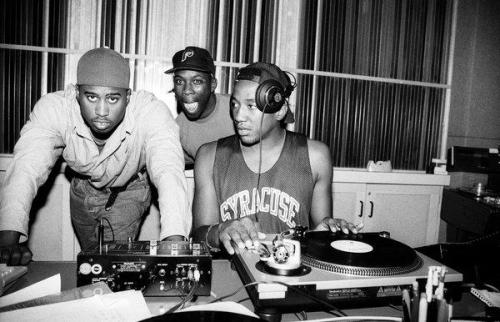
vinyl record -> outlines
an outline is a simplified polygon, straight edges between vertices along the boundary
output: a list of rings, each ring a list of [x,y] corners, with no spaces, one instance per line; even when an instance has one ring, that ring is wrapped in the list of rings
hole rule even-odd
[[[303,263],[310,266],[343,274],[365,276],[384,276],[400,274],[412,271],[418,269],[423,262],[413,249],[406,245],[397,241],[387,237],[383,237],[378,233],[363,233],[353,234],[335,233],[328,231],[314,231],[312,232],[307,232],[302,243]]]
[[[229,312],[219,311],[208,311],[203,310],[199,311],[193,311],[179,312],[154,316],[150,318],[140,321],[143,322],[180,322],[193,321],[212,322],[227,321],[250,322],[265,321],[263,319],[241,314]]]

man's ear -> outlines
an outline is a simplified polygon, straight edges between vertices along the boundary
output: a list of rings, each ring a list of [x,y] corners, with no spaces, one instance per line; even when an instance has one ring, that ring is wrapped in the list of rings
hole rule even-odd
[[[276,120],[280,121],[283,120],[287,113],[288,108],[288,104],[285,102],[281,108],[276,112],[273,114]]]
[[[212,93],[216,91],[215,90],[218,84],[217,81],[217,80],[212,74],[211,79],[211,91]]]
[[[131,88],[127,89],[126,95],[127,103],[128,104],[130,100],[131,93],[131,89],[129,89]]]
[[[80,102],[80,89],[79,85],[75,85],[75,97],[78,102]]]

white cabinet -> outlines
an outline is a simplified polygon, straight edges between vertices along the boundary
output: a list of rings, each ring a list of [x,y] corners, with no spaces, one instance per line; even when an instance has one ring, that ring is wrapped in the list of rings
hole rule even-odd
[[[363,171],[363,169],[350,169],[334,168],[333,185],[333,213],[335,217],[340,217],[355,223],[363,222],[364,226],[363,231],[388,231],[394,239],[401,241],[412,247],[416,247],[436,243],[438,239],[442,190],[444,186],[449,184],[449,176],[430,175],[419,172],[396,171],[389,173],[378,173]],[[72,230],[69,212],[69,182],[62,170],[55,169],[50,180],[41,189],[32,210],[29,244],[34,253],[34,260],[75,260],[80,247]],[[159,238],[159,211],[153,204],[143,224],[139,238],[143,240]],[[7,168],[13,156],[0,154],[0,186]],[[194,184],[192,171],[186,171],[186,177],[188,181],[190,200],[193,196]]]
[[[399,184],[334,182],[332,187],[333,195],[333,215],[338,218],[343,218],[355,224],[363,223],[363,232],[370,232],[388,231],[391,237],[412,247],[417,247],[437,243],[438,239],[442,190],[442,185],[423,185]]]

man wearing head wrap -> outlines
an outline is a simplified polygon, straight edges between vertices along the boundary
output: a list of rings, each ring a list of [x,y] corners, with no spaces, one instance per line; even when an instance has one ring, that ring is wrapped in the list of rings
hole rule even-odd
[[[98,224],[104,224],[104,241],[136,239],[140,222],[151,201],[150,181],[157,187],[161,220],[160,238],[177,240],[188,236],[191,227],[182,149],[180,144],[178,128],[167,106],[150,93],[143,91],[133,92],[129,89],[130,73],[128,62],[118,53],[108,48],[97,48],[87,52],[80,58],[77,68],[77,84],[68,86],[65,90],[44,95],[35,105],[15,147],[13,161],[7,170],[3,188],[0,192],[0,241],[1,261],[12,265],[27,264],[33,255],[24,243],[28,237],[29,211],[38,189],[46,180],[54,164],[61,157],[75,174],[71,180],[70,195],[70,207],[72,223],[83,250],[97,243]]]
[[[259,233],[278,233],[292,229],[297,226],[310,227],[321,230],[341,230],[345,233],[357,232],[357,228],[344,220],[331,217],[332,209],[332,196],[331,192],[332,170],[330,151],[324,143],[309,139],[301,134],[287,131],[285,125],[295,120],[287,101],[295,87],[289,76],[274,64],[256,62],[239,70],[232,93],[230,109],[237,134],[204,145],[199,149],[195,163],[195,191],[193,207],[195,239],[204,240],[212,251],[223,247],[232,255],[238,248],[255,247],[259,240]]]
[[[216,94],[217,80],[215,76],[215,65],[209,52],[205,49],[193,46],[189,46],[177,52],[172,59],[173,67],[164,73],[173,73],[174,91],[180,112],[176,119],[180,129],[180,139],[184,152],[187,167],[192,167],[198,149],[202,144],[216,140],[220,138],[235,134],[229,110],[229,102],[230,96],[226,94]]]

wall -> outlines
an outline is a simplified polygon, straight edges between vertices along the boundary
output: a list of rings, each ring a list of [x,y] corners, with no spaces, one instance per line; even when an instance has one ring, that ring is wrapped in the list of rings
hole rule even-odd
[[[500,20],[500,1],[494,0],[458,0],[457,25],[454,64],[453,68],[452,91],[448,139],[448,147],[457,146],[492,148],[500,146]],[[469,186],[475,183],[488,180],[483,174],[460,173],[451,173],[451,187]]]
[[[480,147],[497,147],[500,143],[500,21],[500,1],[494,0],[459,0],[458,5],[456,41],[452,86],[452,93],[448,139],[448,146],[458,145]]]

